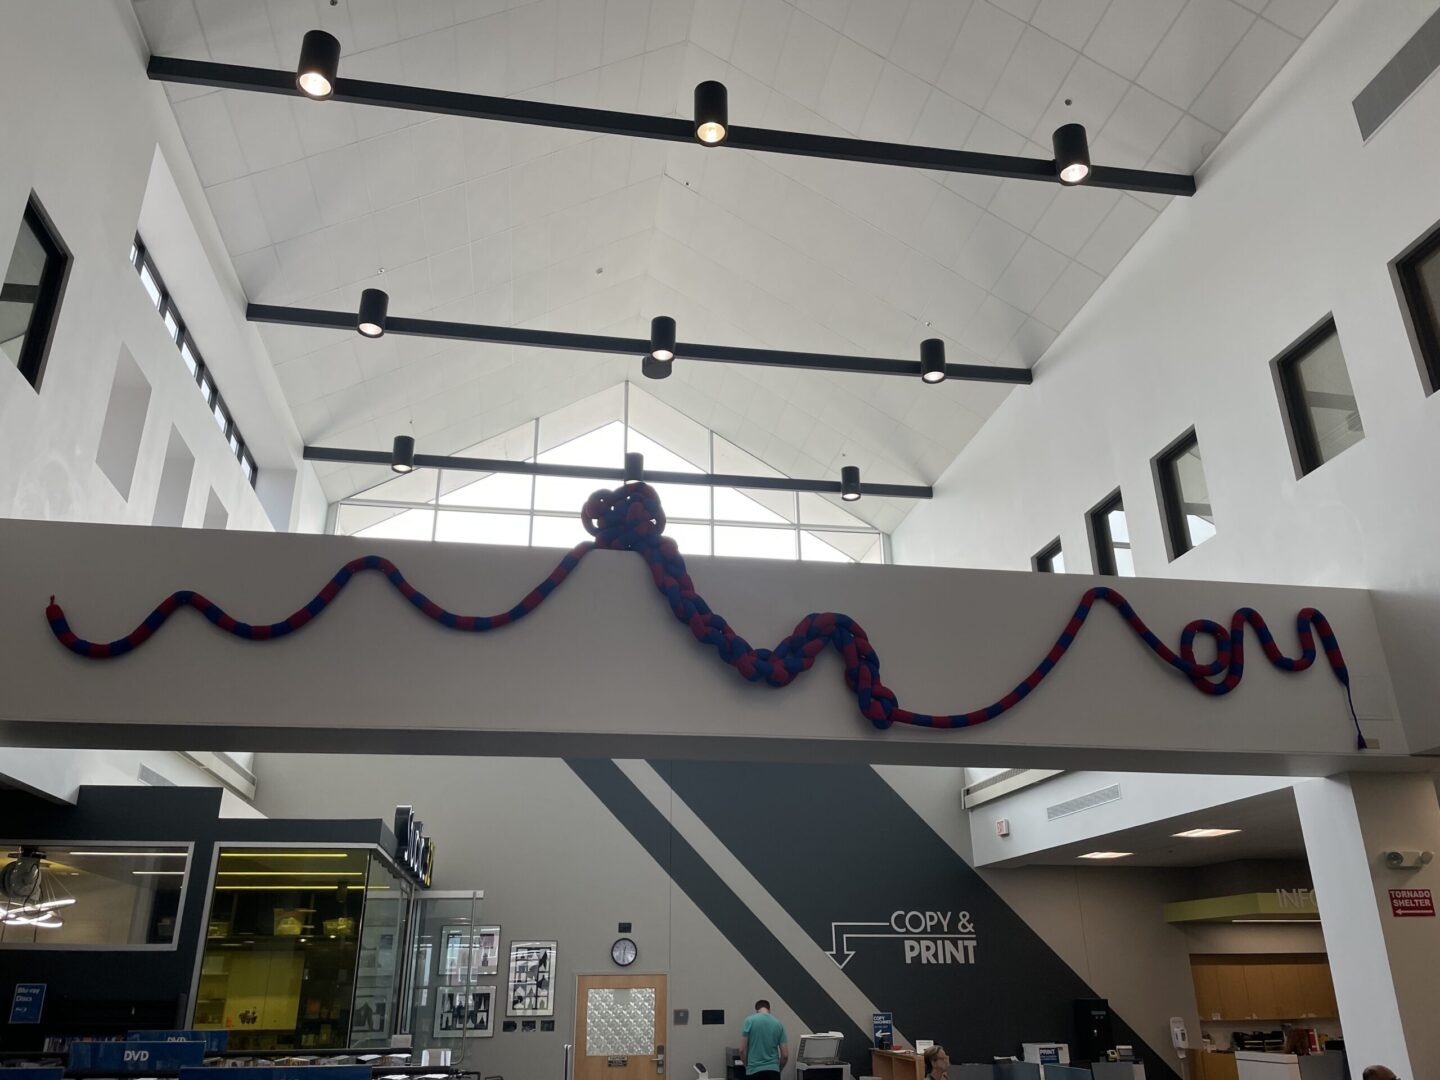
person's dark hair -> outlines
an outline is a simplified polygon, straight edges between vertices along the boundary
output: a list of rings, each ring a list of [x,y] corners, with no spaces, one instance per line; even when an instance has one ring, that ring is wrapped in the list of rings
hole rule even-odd
[[[923,1054],[925,1069],[927,1076],[932,1073],[933,1065],[936,1058],[939,1054],[944,1053],[944,1047],[936,1044],[926,1048]]]
[[[756,1001],[754,1008],[757,1012],[763,1009],[767,1010],[771,1007],[769,1001],[765,999],[760,999]]]
[[[1393,1080],[1395,1074],[1388,1067],[1381,1065],[1373,1065],[1365,1068],[1362,1074],[1362,1080]]]

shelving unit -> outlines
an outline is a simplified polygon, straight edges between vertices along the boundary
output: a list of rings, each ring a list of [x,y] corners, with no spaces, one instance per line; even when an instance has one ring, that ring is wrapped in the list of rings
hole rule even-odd
[[[1192,955],[1191,964],[1198,1012],[1201,1022],[1296,1021],[1337,1018],[1338,1012],[1328,961],[1323,954],[1279,954],[1243,955]]]

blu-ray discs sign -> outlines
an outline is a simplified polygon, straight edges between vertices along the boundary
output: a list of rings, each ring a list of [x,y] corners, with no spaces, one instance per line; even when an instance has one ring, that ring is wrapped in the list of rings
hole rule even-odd
[[[432,885],[435,847],[432,839],[423,832],[423,824],[416,816],[412,806],[403,805],[395,807],[394,830],[397,841],[397,862],[421,887],[428,888]]]

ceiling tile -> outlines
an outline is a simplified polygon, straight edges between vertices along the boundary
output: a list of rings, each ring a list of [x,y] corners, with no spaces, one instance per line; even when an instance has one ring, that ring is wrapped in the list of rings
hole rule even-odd
[[[693,19],[690,30],[690,40],[698,47],[723,60],[730,58],[736,35],[744,0],[704,0],[695,6]]]
[[[1029,21],[1034,27],[1074,49],[1082,49],[1097,26],[1110,0],[1041,0]]]
[[[858,133],[861,137],[891,141],[905,141],[913,130],[932,88],[921,80],[890,63],[886,62]]]
[[[796,12],[791,19],[777,69],[774,86],[777,91],[811,108],[816,108],[840,40],[840,34],[802,12]]]
[[[910,0],[860,0],[852,3],[843,26],[843,34],[880,56],[888,56],[909,7]]]
[[[773,81],[787,34],[788,24],[794,11],[788,4],[777,4],[764,0],[744,0],[736,33],[734,46],[729,59],[735,67],[768,84]]]
[[[986,114],[1015,131],[1028,132],[1034,129],[1079,55],[1073,50],[1031,27],[1026,27],[985,106]]]
[[[270,238],[276,242],[292,238],[314,230],[322,219],[312,183],[305,162],[298,161],[277,168],[254,174],[250,179],[253,183],[255,195]]]
[[[1038,0],[992,0],[998,7],[1002,8],[1017,18],[1026,21],[1030,21],[1038,6]]]
[[[964,277],[986,289],[991,289],[1025,241],[1025,233],[990,214],[984,212],[954,257],[946,262]]]
[[[1183,8],[1185,0],[1112,0],[1084,48],[1084,54],[1128,80],[1136,78]]]
[[[985,300],[969,322],[961,339],[962,343],[985,359],[997,358],[1027,319],[1025,314],[992,295]]]
[[[154,54],[200,58],[209,58],[210,54],[201,27],[200,21],[193,3],[176,3],[171,0],[135,0],[133,6],[148,44]]]
[[[1065,254],[1074,257],[1122,195],[1118,190],[1080,186],[1061,190],[1031,231],[1035,238]]]
[[[1133,84],[1092,143],[1092,160],[1116,167],[1142,167],[1174,128],[1181,114],[1180,110],[1138,86]]]
[[[332,102],[317,102],[300,97],[290,99],[292,116],[305,154],[317,154],[354,143],[358,140],[358,128],[356,122],[357,107],[339,106]]]
[[[1257,19],[1189,109],[1194,116],[1220,130],[1229,130],[1299,46],[1299,39],[1263,19]]]
[[[1032,312],[1035,319],[1057,331],[1062,330],[1078,312],[1104,280],[1103,276],[1078,262],[1071,262],[1064,269],[1052,287]]]
[[[1154,220],[1157,212],[1126,194],[1118,202],[1077,256],[1079,261],[1096,272],[1108,275]]]
[[[606,0],[602,61],[607,64],[639,55],[645,51],[650,17],[651,0]]]
[[[223,98],[250,170],[254,172],[297,161],[305,155],[288,98],[278,95],[225,92]]]
[[[977,109],[984,108],[1025,28],[1021,21],[995,7],[986,0],[973,0],[953,49],[939,75],[938,86],[947,93]]]
[[[205,38],[213,58],[225,57],[225,62],[261,67],[295,69],[300,42],[289,42],[283,56],[277,45],[264,7],[257,4],[236,5],[230,0],[196,0],[195,6]]]
[[[363,157],[357,145],[347,145],[329,151],[312,155],[305,160],[317,198],[323,224],[334,224],[367,214],[371,206],[366,182]]]
[[[1222,133],[1213,129],[1188,114],[1184,114],[1151,160],[1152,168],[1192,174],[1217,146],[1222,137]]]
[[[606,14],[606,5],[596,0],[558,0],[556,27],[556,78],[562,78],[598,67],[601,61]]]
[[[1008,304],[1030,314],[1050,290],[1070,261],[1067,257],[1030,237],[1024,243],[993,288],[993,293]]]
[[[1082,55],[1076,61],[1061,83],[1045,112],[1033,130],[1032,137],[1041,143],[1049,144],[1055,130],[1067,123],[1081,123],[1092,135],[1101,129],[1122,98],[1129,84],[1119,76]]]
[[[852,134],[859,129],[885,64],[876,54],[845,37],[841,37],[837,42],[816,107],[819,114]]]
[[[216,93],[175,102],[173,110],[202,184],[207,187],[246,175],[251,171],[242,152],[239,141],[225,104],[225,94]]]
[[[1262,8],[1264,17],[1290,33],[1303,38],[1309,35],[1328,11],[1333,7],[1335,0],[1272,0]],[[1259,6],[1258,0],[1252,0],[1247,6],[1254,8]]]
[[[253,180],[247,177],[212,187],[206,193],[213,213],[227,248],[233,256],[271,245],[272,241],[257,197]]]
[[[950,54],[970,5],[970,0],[911,0],[889,55],[894,63],[927,82],[934,82]]]
[[[940,188],[922,226],[918,241],[920,249],[944,265],[953,265],[958,258],[962,247],[985,215],[983,210],[959,195]]]
[[[1181,109],[1187,109],[1243,36],[1256,17],[1232,0],[1190,0],[1138,76],[1140,84]]]

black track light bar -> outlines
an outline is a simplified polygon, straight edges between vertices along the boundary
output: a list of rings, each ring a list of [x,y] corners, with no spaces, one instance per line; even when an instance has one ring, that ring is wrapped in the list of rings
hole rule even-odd
[[[650,355],[651,340],[402,317],[390,315],[383,321],[385,334],[638,356]],[[922,373],[919,360],[773,350],[736,346],[679,342],[674,345],[677,362],[694,361],[745,364],[774,367],[915,377]],[[249,322],[352,331],[357,331],[357,314],[353,312],[249,303],[245,312]],[[945,377],[970,381],[1029,384],[1034,380],[1029,368],[945,363]]]
[[[486,459],[415,453],[413,457],[414,467],[476,472],[626,482],[627,468],[565,465],[496,459]],[[643,479],[648,483],[711,487],[721,486],[747,489],[842,495],[845,489],[841,481],[810,480],[785,477],[675,472],[643,468]],[[304,460],[392,467],[392,452],[327,447],[305,446],[303,453]],[[860,493],[867,496],[914,499],[933,499],[933,488],[929,486],[862,482],[859,486]]]
[[[696,128],[693,119],[657,116],[336,77],[330,101],[677,142],[696,143]],[[754,151],[1059,183],[1056,161],[733,125],[727,125],[721,146]],[[296,84],[296,72],[153,55],[146,70],[151,80],[303,97]],[[1195,193],[1194,176],[1096,165],[1090,169],[1085,185],[1167,195],[1190,196]]]

